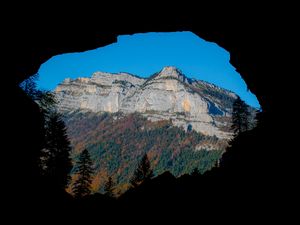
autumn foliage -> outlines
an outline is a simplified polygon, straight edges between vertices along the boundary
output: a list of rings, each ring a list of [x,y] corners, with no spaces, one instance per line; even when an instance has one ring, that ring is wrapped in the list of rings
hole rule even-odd
[[[92,190],[98,192],[105,193],[104,188],[108,177],[112,177],[115,183],[114,194],[122,193],[130,187],[129,183],[134,174],[135,170],[145,154],[148,156],[154,176],[161,174],[166,171],[169,171],[177,177],[184,174],[190,174],[196,167],[202,173],[212,168],[220,158],[225,147],[224,143],[217,138],[203,135],[192,130],[187,132],[182,128],[173,126],[171,122],[166,120],[153,122],[137,113],[126,115],[119,113],[112,114],[106,113],[98,114],[90,112],[74,112],[74,113],[66,115],[65,119],[68,129],[68,133],[73,149],[73,159],[77,160],[81,151],[85,148],[89,150],[95,169],[95,179],[92,183]],[[215,146],[215,150],[205,150],[205,147],[198,151],[196,147],[202,144],[209,144]]]

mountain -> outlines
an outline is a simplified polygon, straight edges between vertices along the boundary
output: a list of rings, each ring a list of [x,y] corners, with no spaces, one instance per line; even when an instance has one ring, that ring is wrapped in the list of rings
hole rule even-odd
[[[78,110],[85,110],[95,112],[108,112],[112,113],[121,112],[128,114],[138,112],[152,121],[165,120],[172,120],[173,125],[186,129],[189,125],[196,131],[211,136],[215,135],[219,138],[228,138],[232,135],[227,129],[231,111],[232,104],[237,96],[233,93],[206,82],[188,78],[176,68],[170,66],[164,68],[159,72],[146,79],[126,73],[113,74],[100,72],[94,73],[91,78],[78,78],[73,80],[69,78],[66,79],[54,89],[59,103],[58,107],[61,112],[68,112]]]
[[[91,153],[95,168],[93,187],[93,192],[103,192],[103,188],[108,176],[112,176],[116,184],[116,193],[121,194],[129,188],[129,181],[137,165],[143,154],[147,153],[156,176],[168,170],[176,177],[192,172],[197,167],[201,174],[215,166],[223,153],[231,136],[230,126],[232,105],[237,96],[233,93],[203,81],[187,78],[178,68],[168,66],[146,79],[126,73],[115,74],[99,72],[94,73],[91,78],[66,79],[58,85],[54,92],[58,101],[58,109],[64,116],[73,149],[72,159],[76,160],[80,152],[86,147]]]

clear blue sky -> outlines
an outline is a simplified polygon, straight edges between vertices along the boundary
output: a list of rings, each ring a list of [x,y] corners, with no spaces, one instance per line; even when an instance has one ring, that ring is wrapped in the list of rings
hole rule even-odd
[[[127,72],[138,75],[143,77],[147,77],[160,70],[165,66],[175,66],[181,70],[186,76],[206,81],[235,92],[250,105],[256,107],[260,107],[257,98],[251,92],[247,91],[247,87],[240,75],[229,62],[230,58],[230,54],[216,44],[211,42],[207,42],[191,32],[171,32],[169,33],[152,33],[128,35],[119,36],[117,43],[85,52],[64,54],[55,56],[43,64],[39,68],[40,80],[38,83],[39,88],[48,90],[52,90],[65,78],[90,77],[94,72],[99,71],[115,73],[122,72]]]

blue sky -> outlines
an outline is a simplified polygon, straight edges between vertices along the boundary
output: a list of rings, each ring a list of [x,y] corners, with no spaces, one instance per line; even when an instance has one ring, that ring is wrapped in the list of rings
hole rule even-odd
[[[48,90],[52,90],[61,82],[66,78],[89,77],[96,71],[111,72],[109,73],[127,72],[138,75],[143,77],[147,77],[160,70],[165,66],[175,66],[181,70],[186,76],[206,81],[235,92],[250,105],[256,107],[260,107],[257,98],[249,91],[247,91],[247,87],[240,75],[229,62],[230,58],[230,54],[216,44],[211,42],[207,42],[191,32],[171,32],[169,33],[152,33],[128,35],[119,36],[117,43],[85,52],[77,53],[71,53],[59,55],[53,57],[42,65],[39,70],[40,79],[38,83],[39,88]]]

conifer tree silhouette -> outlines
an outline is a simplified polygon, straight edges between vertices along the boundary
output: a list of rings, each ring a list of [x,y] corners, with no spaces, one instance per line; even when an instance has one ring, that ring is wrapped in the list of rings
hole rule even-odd
[[[232,120],[232,129],[236,135],[240,134],[240,133],[248,130],[249,126],[249,118],[250,114],[248,109],[248,105],[239,97],[234,101],[233,105]]]
[[[136,187],[141,184],[145,181],[151,179],[153,176],[153,171],[151,168],[150,162],[146,153],[142,158],[138,165],[137,169],[136,169],[132,178],[130,181],[131,185],[134,187]]]
[[[107,181],[104,186],[105,195],[109,196],[110,197],[114,197],[114,191],[113,193],[114,189],[114,185],[115,185],[113,181],[111,176],[109,176]]]
[[[74,182],[72,189],[75,198],[81,198],[87,196],[91,194],[91,187],[93,170],[92,161],[90,157],[90,155],[87,149],[84,149],[81,153],[79,157],[79,161],[77,163],[77,169],[76,174],[78,175],[78,179]]]
[[[70,142],[67,135],[65,123],[63,121],[60,114],[56,113],[52,113],[49,117],[49,121],[47,123],[45,138],[45,146],[41,153],[41,157],[40,166],[42,171],[42,175],[48,179],[54,185],[64,190],[68,184],[70,180],[70,176],[69,174],[72,168],[72,164],[70,156],[71,147],[70,146]]]

